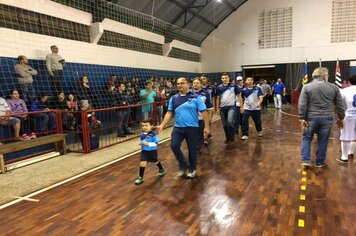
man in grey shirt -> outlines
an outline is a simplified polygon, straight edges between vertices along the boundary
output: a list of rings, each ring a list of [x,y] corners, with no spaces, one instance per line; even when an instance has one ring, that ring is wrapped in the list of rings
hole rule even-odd
[[[15,72],[17,76],[24,99],[27,103],[27,104],[31,104],[31,103],[36,97],[35,92],[33,88],[33,77],[31,76],[37,75],[37,71],[30,66],[28,64],[28,60],[26,56],[22,55],[21,54],[18,58],[19,63],[15,65]]]
[[[54,45],[53,44],[50,48],[52,52],[52,53],[47,55],[46,58],[46,66],[49,73],[51,77],[52,85],[54,89],[52,95],[53,97],[57,97],[57,96],[62,90],[61,85],[63,81],[63,68],[65,61],[58,53],[58,47]]]
[[[301,124],[304,130],[303,134],[301,156],[302,154],[302,166],[310,166],[310,158],[311,144],[314,134],[317,134],[317,155],[315,163],[315,166],[319,168],[326,166],[325,161],[328,142],[333,122],[334,111],[336,106],[338,119],[337,124],[341,129],[343,126],[343,120],[345,116],[345,110],[344,105],[339,88],[335,85],[328,82],[328,69],[320,67],[315,69],[312,75],[313,81],[303,87],[299,100],[299,115]]]

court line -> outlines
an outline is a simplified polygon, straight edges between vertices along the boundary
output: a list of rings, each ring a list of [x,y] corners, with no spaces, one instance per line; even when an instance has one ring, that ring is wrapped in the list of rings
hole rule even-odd
[[[22,197],[15,197],[18,198],[2,205],[0,205],[0,210],[20,202],[24,200],[31,199],[32,197],[49,190],[79,178],[85,175],[95,171],[103,168],[117,162],[125,159],[136,154],[141,152],[141,149],[135,151],[125,155],[124,156],[119,158],[103,164],[88,170],[74,176],[68,178],[56,183],[36,191],[26,195]],[[171,139],[171,137],[159,141],[161,142],[158,143],[162,143],[167,141]]]
[[[298,117],[299,119],[299,115],[297,115],[285,112],[281,110],[280,111],[281,113],[286,115],[294,117]]]

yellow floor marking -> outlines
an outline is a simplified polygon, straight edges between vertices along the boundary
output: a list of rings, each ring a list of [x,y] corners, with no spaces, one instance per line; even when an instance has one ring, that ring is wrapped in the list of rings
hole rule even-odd
[[[308,173],[306,171],[302,171],[302,174],[305,175]]]
[[[306,196],[302,194],[300,196],[300,200],[305,200],[306,198]]]
[[[299,212],[300,212],[304,213],[305,211],[305,206],[299,206]]]
[[[301,188],[301,190],[306,190],[306,186],[304,185],[302,185]]]
[[[306,182],[307,178],[303,177],[302,180],[302,182]]]
[[[304,220],[300,219],[298,219],[298,227],[304,227]]]

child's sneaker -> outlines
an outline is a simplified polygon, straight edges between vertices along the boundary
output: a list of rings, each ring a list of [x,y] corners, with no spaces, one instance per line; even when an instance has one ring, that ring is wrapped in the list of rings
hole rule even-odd
[[[158,175],[159,177],[163,177],[165,174],[165,169],[159,169],[159,174]]]
[[[246,135],[243,135],[241,138],[241,140],[248,140],[250,138]]]
[[[33,131],[30,135],[31,140],[32,139],[36,139],[37,137],[35,133]]]
[[[139,185],[143,183],[144,181],[145,180],[141,177],[138,177],[135,181],[135,185]]]
[[[263,135],[261,130],[260,132],[257,132],[257,136],[260,137],[264,136]]]

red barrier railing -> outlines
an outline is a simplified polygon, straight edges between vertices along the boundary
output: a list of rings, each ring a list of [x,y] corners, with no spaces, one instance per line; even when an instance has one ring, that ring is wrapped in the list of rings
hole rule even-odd
[[[49,110],[42,112],[30,112],[21,114],[2,116],[5,117],[14,117],[27,116],[28,125],[24,125],[24,121],[21,119],[21,133],[29,133],[36,132],[37,136],[49,135],[53,133],[67,133],[67,143],[69,151],[89,153],[95,150],[99,150],[125,141],[131,139],[136,138],[141,134],[140,122],[142,119],[142,106],[153,104],[151,115],[155,125],[159,124],[163,117],[163,112],[167,106],[167,101],[156,103],[139,104],[127,106],[106,108],[82,111]],[[0,142],[7,143],[15,140],[13,128],[6,124],[2,123],[0,134]],[[44,125],[42,118],[47,115],[46,121],[51,120],[51,123],[55,122],[55,129],[49,126],[43,130]],[[100,124],[93,124],[92,121],[93,116],[102,123]],[[123,116],[125,116],[123,121]],[[119,132],[124,132],[123,134]]]

